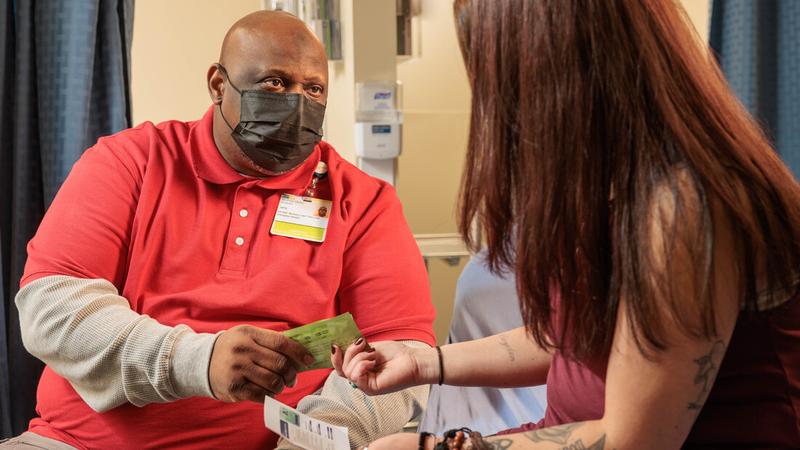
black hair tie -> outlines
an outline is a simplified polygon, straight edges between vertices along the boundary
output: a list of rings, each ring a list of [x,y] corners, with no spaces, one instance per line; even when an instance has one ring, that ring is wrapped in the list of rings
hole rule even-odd
[[[420,434],[418,446],[418,450],[425,450],[425,445],[426,441],[429,436],[436,436],[432,433],[426,432],[421,432]]]

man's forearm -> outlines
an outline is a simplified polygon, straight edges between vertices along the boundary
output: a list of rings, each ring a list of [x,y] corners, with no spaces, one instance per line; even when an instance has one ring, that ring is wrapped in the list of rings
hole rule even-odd
[[[147,316],[132,311],[127,300],[118,295],[116,288],[109,281],[84,279],[66,276],[49,276],[34,281],[21,289],[15,300],[20,313],[23,342],[27,350],[69,381],[88,405],[97,411],[104,411],[128,402],[140,406],[154,402],[164,402],[197,395],[211,396],[207,375],[208,362],[216,335],[195,333],[186,326],[168,327]]]

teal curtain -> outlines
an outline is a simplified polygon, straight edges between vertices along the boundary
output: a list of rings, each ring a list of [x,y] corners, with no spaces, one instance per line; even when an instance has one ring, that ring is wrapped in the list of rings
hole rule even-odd
[[[25,352],[20,339],[18,314],[13,303],[26,258],[26,244],[35,232],[44,213],[76,159],[100,137],[130,127],[129,69],[133,0],[0,0],[0,180],[0,359],[0,438],[21,433],[34,413],[35,393],[42,364]]]
[[[777,150],[798,179],[800,179],[800,0],[713,0],[711,22],[710,43],[731,86],[743,103],[765,128]]]

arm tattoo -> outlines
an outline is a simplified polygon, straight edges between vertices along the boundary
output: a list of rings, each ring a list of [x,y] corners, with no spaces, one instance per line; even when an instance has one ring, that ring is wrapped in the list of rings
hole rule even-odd
[[[547,441],[562,445],[566,444],[572,432],[573,431],[582,425],[582,423],[570,423],[562,425],[535,430],[524,434],[528,439],[534,442],[540,442]]]
[[[559,450],[605,450],[605,444],[606,436],[604,433],[599,439],[588,447],[583,442],[581,438],[560,448]],[[486,448],[492,450],[507,450],[511,448],[513,444],[512,439],[498,439],[500,440],[484,441],[487,446]]]
[[[712,345],[708,353],[694,360],[698,367],[698,371],[694,379],[694,383],[701,388],[694,401],[688,404],[688,410],[701,410],[706,397],[712,387],[716,374],[725,352],[725,343],[721,340],[717,340]]]
[[[583,443],[582,439],[578,439],[574,442],[563,447],[559,450],[605,450],[605,444],[606,436],[604,433],[597,441],[587,447]]]
[[[589,446],[587,450],[604,450],[605,448],[606,435],[604,433],[597,441]]]
[[[501,344],[506,350],[509,356],[511,362],[515,362],[515,353],[513,349],[508,342],[506,337],[502,335],[499,338],[500,342],[500,346]]]
[[[498,440],[488,441],[484,441],[488,449],[495,450],[506,450],[512,447],[513,441],[510,439],[500,439]]]

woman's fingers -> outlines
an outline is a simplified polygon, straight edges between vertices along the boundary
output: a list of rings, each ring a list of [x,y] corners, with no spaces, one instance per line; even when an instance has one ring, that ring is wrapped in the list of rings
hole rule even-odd
[[[363,360],[375,360],[376,354],[372,348],[361,338],[359,342],[355,343],[348,347],[347,351],[343,351],[340,347],[334,344],[331,348],[332,355],[331,356],[332,365],[339,376],[355,381],[351,373],[354,367]]]
[[[362,337],[360,337],[352,344],[347,348],[344,354],[344,366],[347,367],[350,360],[356,355],[360,353],[365,351],[368,347],[366,340]]]
[[[345,377],[343,370],[343,353],[342,349],[335,344],[331,345],[331,361],[334,369],[340,377]]]
[[[376,366],[377,362],[375,357],[370,354],[363,353],[358,355],[352,359],[350,363],[345,370],[345,373],[350,380],[356,381],[370,373]]]
[[[369,383],[369,375],[374,372],[374,370],[378,362],[374,360],[365,360],[360,362],[354,367],[351,373],[351,380],[354,380],[361,388],[363,384],[365,388]]]
[[[361,352],[354,355],[348,359],[345,355],[345,363],[343,369],[343,371],[346,377],[354,381],[353,369],[358,366],[361,361],[370,360],[376,360],[376,353]]]

